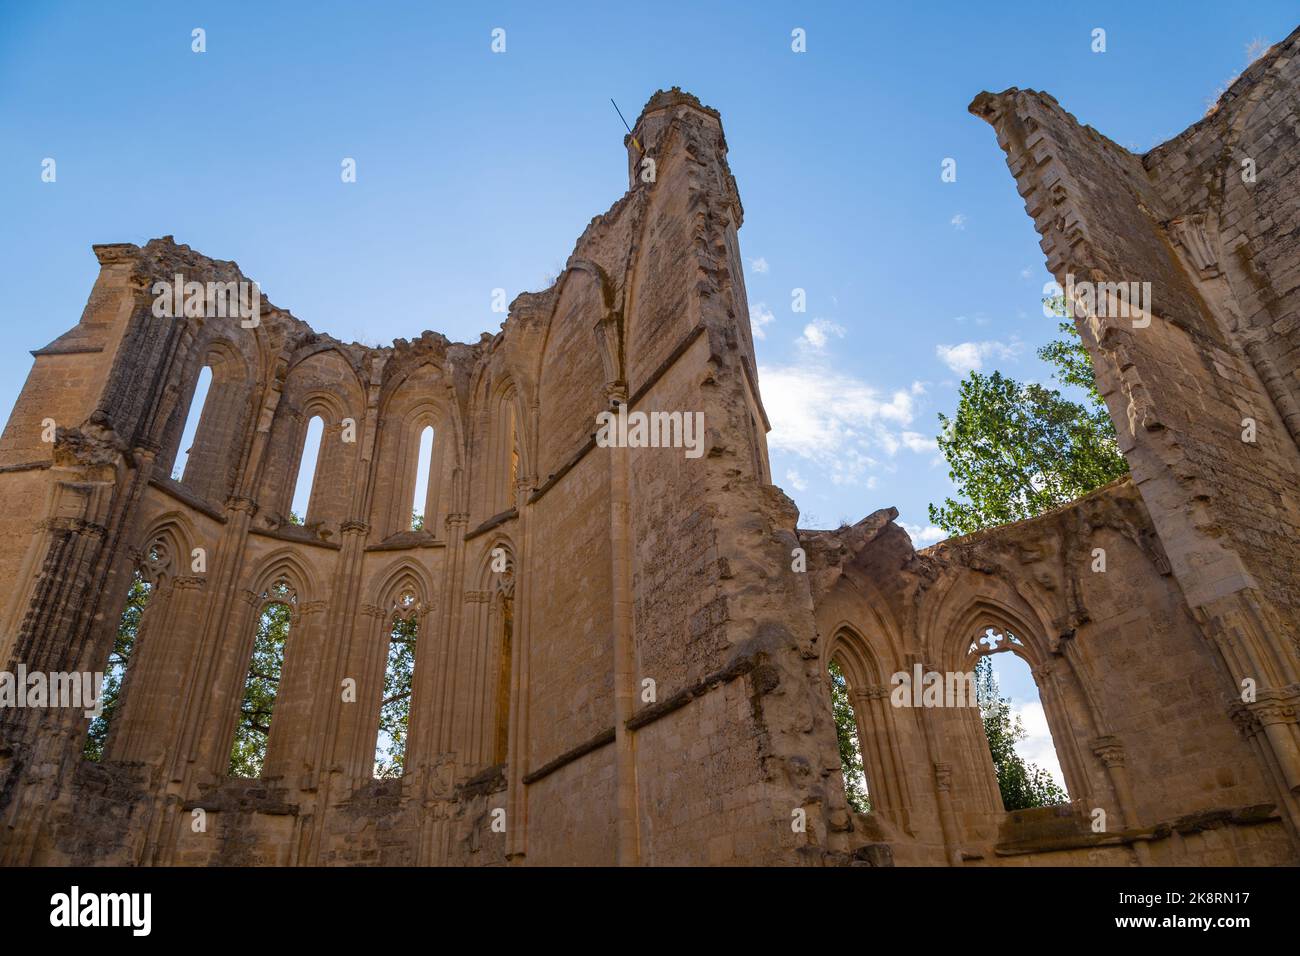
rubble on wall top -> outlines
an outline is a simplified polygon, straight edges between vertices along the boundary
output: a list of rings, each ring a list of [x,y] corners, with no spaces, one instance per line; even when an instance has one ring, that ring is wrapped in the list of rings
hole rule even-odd
[[[142,277],[169,279],[176,272],[185,272],[207,281],[251,281],[234,261],[211,258],[185,244],[177,243],[172,235],[150,239],[143,247],[130,243],[93,244],[92,248],[101,265],[134,263]],[[439,332],[426,330],[412,340],[398,338],[389,346],[369,346],[358,342],[344,343],[330,334],[316,331],[307,323],[293,315],[291,311],[274,305],[263,291],[261,304],[265,314],[286,321],[301,338],[300,344],[326,343],[364,355],[409,351],[433,350],[445,353],[448,348],[458,347],[471,351],[481,350],[485,342],[469,343],[452,342]]]
[[[715,109],[704,104],[693,94],[675,86],[667,90],[658,90],[652,95],[643,108],[634,126],[638,125],[643,117],[650,113],[680,105],[690,106],[703,112],[720,121],[720,113]]]

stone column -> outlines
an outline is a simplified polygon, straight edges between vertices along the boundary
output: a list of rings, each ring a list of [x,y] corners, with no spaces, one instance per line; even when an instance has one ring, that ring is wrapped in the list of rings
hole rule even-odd
[[[948,861],[951,866],[961,866],[963,862],[960,846],[960,830],[952,804],[951,794],[952,776],[952,764],[937,762],[933,764],[935,786],[941,824]]]
[[[612,611],[614,674],[617,858],[619,866],[633,866],[639,864],[639,813],[636,784],[634,733],[626,726],[635,711],[635,639],[633,634],[631,517],[628,485],[629,449],[611,448],[608,452],[610,456],[610,504]],[[625,393],[614,391],[611,396],[613,406],[626,403]]]

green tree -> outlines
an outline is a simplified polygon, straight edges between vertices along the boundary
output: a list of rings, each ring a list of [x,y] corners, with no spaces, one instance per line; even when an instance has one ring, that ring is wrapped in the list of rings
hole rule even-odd
[[[265,607],[259,619],[230,759],[229,775],[254,778],[260,776],[265,758],[273,710],[282,673],[284,650],[293,613],[288,602],[288,589],[279,584],[272,592],[274,596],[283,597],[286,601],[274,601]]]
[[[1054,805],[1068,801],[1069,797],[1045,769],[1026,761],[1015,751],[1015,744],[1027,737],[1020,716],[1012,716],[1009,698],[1002,698],[990,656],[980,658],[975,668],[977,698],[1004,806],[1007,811]]]
[[[831,681],[832,711],[836,727],[846,797],[851,809],[864,814],[870,811],[870,800],[866,782],[855,716],[850,700],[847,681],[838,663],[832,661],[828,668]]]
[[[101,690],[102,704],[101,714],[91,720],[88,735],[83,748],[83,756],[92,761],[102,761],[110,726],[119,708],[124,677],[135,646],[139,627],[151,592],[151,586],[137,570],[133,576],[124,610],[120,619],[114,646],[109,658]]]
[[[418,618],[395,618],[390,635],[383,696],[380,711],[380,725],[375,757],[374,776],[378,778],[400,777],[404,772],[416,644],[419,630]]]
[[[419,511],[412,510],[411,531],[419,531],[424,529],[424,516]]]
[[[1063,385],[1083,390],[1083,402],[1070,401],[1057,390],[1038,384],[1023,384],[996,371],[986,375],[972,371],[960,385],[958,407],[952,419],[941,413],[938,444],[950,467],[950,475],[964,501],[947,498],[942,506],[929,505],[929,520],[953,534],[967,534],[989,527],[1028,518],[1075,499],[1128,472],[1127,463],[1119,450],[1113,424],[1097,390],[1090,355],[1070,322],[1057,325],[1064,337],[1037,349],[1038,357],[1053,366],[1053,377]],[[1063,300],[1048,302],[1063,315]]]

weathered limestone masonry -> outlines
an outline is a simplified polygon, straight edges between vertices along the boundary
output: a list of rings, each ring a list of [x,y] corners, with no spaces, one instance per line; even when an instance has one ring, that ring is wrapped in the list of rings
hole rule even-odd
[[[916,553],[891,508],[837,532],[803,532],[824,663],[838,662],[850,687],[873,812],[855,816],[855,832],[890,848],[898,864],[1068,865],[1187,864],[1256,865],[1294,862],[1298,853],[1267,764],[1255,743],[1234,724],[1232,678],[1223,658],[1198,627],[1133,481],[1124,478],[1064,508],[1034,519],[955,539]],[[1005,813],[977,708],[891,706],[891,674],[970,672],[980,654],[1011,651],[1028,662],[1037,685],[1072,802],[1060,807]],[[1105,553],[1105,571],[1098,570],[1096,548]],[[1105,812],[1102,829],[1094,830],[1097,809]]]
[[[1077,121],[1048,95],[1015,89],[977,96],[970,111],[993,124],[1057,280],[1098,283],[1099,294],[1092,307],[1075,308],[1075,321],[1094,358],[1098,379],[1147,510],[1197,628],[1219,657],[1222,705],[1252,745],[1293,839],[1300,822],[1300,726],[1300,578],[1300,218],[1300,33],[1299,29],[1253,64],[1222,97],[1214,111],[1181,135],[1142,156],[1133,155]],[[1116,317],[1116,297],[1100,283],[1150,282],[1152,298],[1139,317]],[[1255,685],[1255,701],[1242,702],[1242,681]]]
[[[0,484],[8,504],[0,520],[5,662],[34,671],[103,670],[134,571],[154,582],[102,763],[80,758],[87,725],[80,709],[4,709],[0,726],[0,856],[6,864],[110,863],[167,864],[815,863],[847,857],[850,839],[806,580],[789,572],[797,511],[770,479],[737,235],[743,216],[717,112],[675,90],[652,97],[628,140],[629,192],[587,228],[554,287],[516,298],[501,332],[468,346],[431,333],[381,349],[339,343],[265,301],[256,328],[233,318],[155,318],[155,281],[243,281],[238,268],[165,240],[94,247],[102,269],[79,325],[35,354],[35,365],[0,443]],[[291,592],[294,615],[261,779],[225,775],[257,618],[278,584]],[[405,776],[371,779],[388,634],[393,616],[415,609],[420,628]],[[706,455],[692,459],[680,448],[597,447],[596,414],[624,402],[632,409],[704,413]],[[308,421],[320,415],[326,427],[304,527],[287,520]],[[213,376],[183,480],[170,479],[195,382],[206,365]],[[410,530],[419,438],[426,424],[436,429],[423,530]],[[340,687],[355,679],[356,703],[343,702]],[[204,548],[207,568],[195,573],[190,555]],[[509,557],[505,572],[492,566],[495,548]],[[53,443],[41,440],[48,418],[58,426]]]
[[[1078,318],[1134,474],[1051,514],[915,551],[890,508],[836,531],[797,531],[794,504],[771,483],[738,240],[743,215],[717,113],[679,90],[654,95],[627,140],[630,191],[587,228],[554,287],[515,299],[501,333],[464,346],[432,333],[382,349],[342,344],[265,302],[258,328],[225,318],[155,319],[150,289],[157,280],[240,281],[239,269],[170,242],[95,247],[103,268],[80,324],[41,351],[0,443],[0,571],[12,584],[0,598],[0,660],[39,671],[103,669],[134,572],[155,583],[101,763],[81,759],[86,719],[73,709],[0,710],[0,860],[12,864],[822,864],[893,865],[1275,864],[1300,862],[1297,725],[1298,379],[1296,36],[1243,75],[1210,119],[1142,158],[1079,126],[1047,96],[1013,90],[979,97],[971,109],[995,124],[1058,278],[1153,283],[1150,325],[1086,314]],[[1033,668],[1071,799],[1061,807],[1005,812],[977,709],[892,705],[893,674],[969,672],[982,654],[1015,652]],[[277,584],[293,593],[293,621],[261,779],[225,773],[256,621]],[[394,615],[417,615],[420,629],[404,776],[371,779],[388,634]],[[704,412],[706,453],[597,445],[596,413],[617,409]],[[859,815],[845,801],[826,673],[839,664],[854,708],[873,807]],[[287,518],[309,419],[327,426],[304,526]],[[203,366],[213,378],[183,480],[170,480],[190,399]],[[423,530],[410,529],[420,432],[436,429]],[[1244,154],[1256,160],[1255,183],[1236,176]],[[1241,442],[1242,417],[1258,422],[1257,441]],[[340,699],[346,678],[357,681],[356,703]]]

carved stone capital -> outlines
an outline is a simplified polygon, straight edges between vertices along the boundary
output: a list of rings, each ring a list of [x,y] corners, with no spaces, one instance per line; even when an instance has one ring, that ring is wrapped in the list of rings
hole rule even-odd
[[[628,399],[628,388],[626,383],[622,381],[610,381],[605,383],[604,390],[609,407],[615,407],[626,403]]]
[[[343,522],[340,527],[340,532],[345,536],[354,534],[365,535],[369,533],[370,529],[369,524],[362,520],[354,518]]]
[[[1126,754],[1122,743],[1117,736],[1109,735],[1095,738],[1093,742],[1093,753],[1100,759],[1107,768],[1120,767],[1125,766]]]
[[[255,501],[249,497],[234,495],[226,499],[225,506],[228,511],[239,513],[247,513],[250,517],[257,512],[257,505]]]
[[[1297,710],[1300,705],[1300,696],[1295,685],[1282,688],[1263,690],[1259,692],[1256,700],[1245,705],[1262,727],[1276,724],[1297,724]]]

